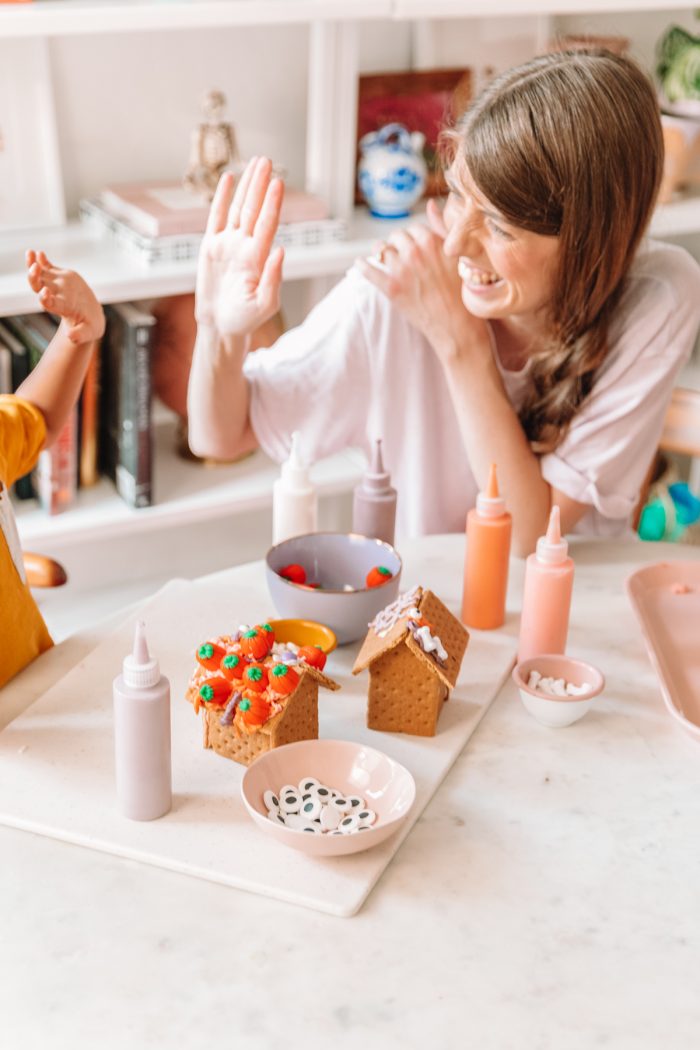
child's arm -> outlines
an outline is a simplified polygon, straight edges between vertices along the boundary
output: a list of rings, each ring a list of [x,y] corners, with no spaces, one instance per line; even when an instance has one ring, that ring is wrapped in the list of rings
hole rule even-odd
[[[281,181],[271,178],[271,161],[262,158],[250,161],[234,192],[231,174],[222,175],[212,204],[209,220],[199,259],[196,294],[197,333],[188,388],[188,425],[190,446],[195,454],[219,458],[233,458],[255,447],[256,441],[249,420],[249,391],[243,368],[251,334],[278,310],[283,250],[272,246],[278,223],[283,191]]]
[[[47,431],[45,445],[50,446],[58,435],[79,395],[95,343],[103,334],[105,326],[103,310],[89,286],[76,272],[60,269],[50,263],[43,252],[27,251],[28,282],[44,309],[61,317],[59,328],[40,361],[16,391],[16,395],[36,406],[44,417]]]

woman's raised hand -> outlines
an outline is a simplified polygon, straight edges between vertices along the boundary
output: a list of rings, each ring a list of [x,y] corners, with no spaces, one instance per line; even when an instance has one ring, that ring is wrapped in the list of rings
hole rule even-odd
[[[234,180],[231,173],[222,174],[213,200],[198,262],[195,311],[198,324],[215,327],[220,335],[248,335],[278,311],[284,248],[272,246],[279,220],[284,188],[281,180],[271,177],[272,164],[267,158],[253,158],[248,164],[234,191]]]

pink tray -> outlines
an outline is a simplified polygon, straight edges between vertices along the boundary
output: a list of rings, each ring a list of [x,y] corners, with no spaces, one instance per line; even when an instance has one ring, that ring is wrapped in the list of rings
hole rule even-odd
[[[696,740],[700,741],[700,561],[689,562],[659,563],[645,567],[632,574],[626,581],[626,589],[640,623],[651,661],[659,677],[665,703],[670,713]]]

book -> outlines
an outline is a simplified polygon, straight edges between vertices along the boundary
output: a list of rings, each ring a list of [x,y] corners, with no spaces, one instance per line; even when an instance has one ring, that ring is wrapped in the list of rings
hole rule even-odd
[[[41,451],[33,475],[33,489],[41,505],[51,516],[62,513],[74,504],[77,488],[77,406],[74,406],[56,439],[51,446]],[[29,370],[33,369],[39,362],[55,333],[58,322],[46,314],[32,314],[6,318],[6,323],[16,338],[25,346],[28,353]]]
[[[105,187],[98,195],[97,202],[115,218],[124,222],[136,232],[149,238],[187,234],[203,234],[206,228],[210,207],[208,203],[180,183],[164,181],[126,184]],[[280,218],[280,224],[325,220],[330,216],[328,206],[323,198],[303,191],[286,188]]]
[[[79,214],[82,221],[102,233],[106,234],[122,248],[130,252],[142,262],[149,265],[160,263],[197,260],[202,238],[202,234],[185,234],[157,237],[148,237],[136,231],[126,222],[116,217],[106,210],[98,199],[86,198],[79,202]],[[280,225],[274,241],[286,247],[308,247],[342,241],[347,238],[348,226],[343,219],[326,219]]]
[[[152,391],[151,342],[155,317],[135,303],[124,303],[106,307],[107,328],[102,343],[101,368],[100,431],[99,445],[101,470],[114,481],[117,491],[128,505],[139,509],[151,505],[153,494],[152,478],[153,444],[151,411]]]
[[[29,357],[27,349],[16,337],[4,322],[0,322],[0,341],[9,352],[11,356],[10,365],[10,379],[11,383],[9,392],[15,392],[29,373]],[[35,495],[31,472],[14,481],[13,491],[16,498],[22,500],[35,498]]]

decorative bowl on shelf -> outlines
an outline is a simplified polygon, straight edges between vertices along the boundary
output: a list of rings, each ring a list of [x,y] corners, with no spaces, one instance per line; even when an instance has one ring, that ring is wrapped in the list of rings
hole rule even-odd
[[[320,532],[304,534],[284,541],[272,547],[266,555],[266,574],[269,591],[276,611],[283,617],[314,620],[329,627],[341,645],[357,640],[365,635],[369,623],[377,613],[397,597],[403,564],[396,550],[388,543],[356,534]],[[382,585],[373,587],[367,586],[366,579],[371,570],[381,566],[392,574]],[[290,565],[304,568],[306,581],[302,586],[279,574]]]
[[[602,691],[605,685],[604,676],[598,669],[583,661],[562,655],[545,654],[532,657],[517,664],[513,671],[512,677],[519,690],[524,707],[541,724],[553,728],[568,726],[582,718],[592,706],[594,700]],[[529,677],[534,670],[544,678],[562,679],[577,688],[588,686],[585,692],[574,695],[555,696],[528,685]]]
[[[275,748],[263,754],[250,765],[243,776],[241,791],[244,804],[250,816],[261,830],[283,844],[312,856],[340,856],[362,851],[379,844],[397,831],[407,816],[415,800],[415,783],[410,773],[399,763],[374,748],[350,741],[317,739],[302,741]],[[270,819],[263,797],[266,791],[279,792],[284,785],[299,785],[306,777],[313,777],[323,785],[362,799],[377,818],[372,825],[351,834],[306,833]]]
[[[408,216],[411,208],[419,199],[424,191],[427,177],[427,168],[423,155],[425,136],[420,132],[410,133],[402,124],[392,123],[363,136],[359,143],[361,154],[358,170],[358,182],[360,191],[369,206],[372,215],[382,218],[402,218]]]

